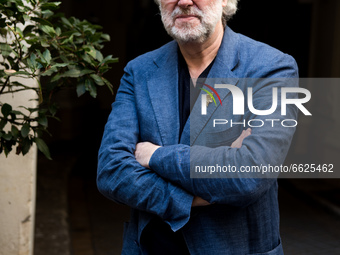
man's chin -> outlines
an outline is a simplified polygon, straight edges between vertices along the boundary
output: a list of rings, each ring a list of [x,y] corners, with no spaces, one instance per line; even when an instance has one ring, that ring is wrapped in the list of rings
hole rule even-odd
[[[196,17],[191,17],[189,18],[179,18],[175,20],[174,25],[177,29],[181,29],[185,28],[187,29],[192,28],[190,29],[195,29],[196,27],[201,25],[201,20]]]
[[[191,33],[187,30],[185,31],[171,31],[170,36],[178,42],[181,43],[201,43],[205,41],[206,37],[204,33]]]
[[[173,37],[178,43],[183,44],[201,43],[202,43],[207,39],[204,37],[180,37],[176,36],[178,37],[173,36]]]

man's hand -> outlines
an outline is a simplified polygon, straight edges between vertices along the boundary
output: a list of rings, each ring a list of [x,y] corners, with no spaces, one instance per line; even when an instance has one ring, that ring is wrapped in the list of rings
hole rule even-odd
[[[231,148],[241,148],[242,144],[244,139],[250,135],[251,135],[251,130],[249,127],[247,130],[243,130],[240,136],[232,143]],[[206,206],[211,204],[207,201],[197,196],[195,196],[192,203],[192,207],[201,206]]]
[[[153,144],[149,142],[141,142],[136,145],[135,156],[137,161],[144,167],[149,168],[149,162],[153,154],[160,146]]]
[[[250,135],[251,135],[251,130],[249,127],[247,130],[243,130],[240,136],[231,144],[231,148],[241,148],[242,144],[244,139]]]
[[[136,145],[135,156],[137,161],[143,166],[147,168],[149,168],[149,162],[153,154],[160,146],[153,144],[149,142],[141,142]],[[231,147],[234,148],[241,148],[244,139],[250,135],[251,135],[251,130],[249,127],[248,129],[243,131],[239,137],[232,143]],[[192,207],[199,206],[205,206],[210,204],[209,202],[197,196],[195,196],[192,203]]]
[[[201,198],[202,197],[195,196],[192,203],[192,207],[202,206],[206,206],[211,204],[207,201]]]

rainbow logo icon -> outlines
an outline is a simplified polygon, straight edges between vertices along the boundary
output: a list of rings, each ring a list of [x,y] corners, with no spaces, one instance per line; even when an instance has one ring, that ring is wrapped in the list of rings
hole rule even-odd
[[[200,89],[206,92],[211,98],[214,102],[216,107],[217,105],[217,103],[214,97],[213,92],[216,95],[222,107],[222,102],[220,97],[216,90],[212,87],[206,84],[202,85],[205,86],[210,89],[213,93],[212,93],[206,89],[202,88]]]

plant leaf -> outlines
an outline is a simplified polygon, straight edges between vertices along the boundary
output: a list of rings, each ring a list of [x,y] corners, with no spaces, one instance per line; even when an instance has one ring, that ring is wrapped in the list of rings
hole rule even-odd
[[[94,85],[92,80],[88,79],[86,79],[85,82],[85,86],[86,90],[90,92],[90,95],[94,98],[96,98],[97,94],[97,89],[95,85]]]
[[[101,34],[101,38],[102,38],[107,41],[110,41],[110,36],[107,34]]]
[[[18,128],[16,126],[12,125],[11,128],[12,135],[16,138],[18,137],[20,133],[19,132]]]
[[[113,86],[107,79],[103,78],[102,78],[104,82],[107,86],[112,94],[114,94],[113,90]]]
[[[41,25],[39,28],[44,32],[52,37],[56,35],[56,33],[53,27],[48,25]]]
[[[4,130],[3,129],[6,125],[7,124],[7,120],[5,119],[1,119],[0,124],[0,130]]]
[[[95,57],[100,63],[103,59],[103,56],[101,52],[97,50],[96,49],[96,53]]]
[[[94,73],[94,71],[93,70],[85,69],[81,70],[77,69],[71,69],[67,71],[60,76],[65,77],[71,77],[75,78],[80,77],[86,74]]]
[[[52,160],[51,156],[50,155],[49,149],[45,142],[40,138],[36,138],[38,137],[34,138],[34,142],[36,143],[38,148],[46,157],[47,158],[50,160]]]
[[[41,7],[43,10],[48,9],[54,9],[58,7],[61,3],[62,2],[46,2],[48,3],[43,3],[41,6]]]
[[[46,49],[43,54],[44,59],[45,59],[47,64],[50,65],[51,59],[51,55],[49,50],[47,49]]]
[[[2,137],[6,140],[9,141],[12,139],[12,135],[9,131],[8,133],[4,133]]]
[[[101,85],[99,86],[105,85],[105,84],[101,77],[95,74],[91,74],[90,77],[94,80],[96,84]]]
[[[45,127],[49,126],[48,125],[48,121],[46,116],[44,115],[40,116],[39,115],[38,122],[39,124]]]
[[[4,43],[0,43],[0,55],[1,55],[5,58],[6,58],[11,54],[12,50],[12,49],[8,44]]]
[[[35,21],[39,24],[51,27],[53,28],[53,24],[50,22],[48,20],[37,17],[34,17],[30,18],[34,21]]]
[[[32,144],[29,138],[28,137],[24,139],[22,143],[22,153],[23,155],[27,154]]]
[[[30,128],[29,124],[25,123],[22,127],[21,130],[21,134],[23,138],[24,136],[24,138],[28,136],[30,129]]]
[[[62,22],[67,25],[67,26],[72,27],[72,25],[67,18],[63,17],[61,17]]]
[[[5,118],[7,118],[7,117],[10,113],[12,110],[12,106],[6,103],[2,106],[1,111],[2,113]]]
[[[85,85],[83,84],[78,84],[76,89],[77,93],[78,98],[79,97],[85,93],[86,92]]]

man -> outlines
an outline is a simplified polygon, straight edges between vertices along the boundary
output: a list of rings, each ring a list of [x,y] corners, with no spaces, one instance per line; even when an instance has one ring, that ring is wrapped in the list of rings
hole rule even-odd
[[[99,154],[97,185],[100,191],[110,199],[131,206],[131,221],[124,226],[123,254],[224,254],[283,254],[279,231],[279,217],[276,179],[244,178],[203,179],[190,178],[190,164],[196,163],[243,165],[282,164],[286,155],[295,129],[280,126],[250,129],[241,125],[234,127],[221,126],[215,131],[212,127],[212,119],[232,119],[236,121],[255,118],[264,120],[267,116],[255,116],[247,109],[244,116],[233,116],[231,95],[225,90],[218,91],[223,105],[208,104],[207,115],[197,119],[193,117],[201,107],[198,93],[190,101],[189,88],[195,89],[189,78],[232,78],[235,85],[245,92],[247,88],[238,78],[266,78],[277,79],[274,85],[283,86],[278,78],[294,78],[298,76],[296,63],[293,58],[270,47],[233,32],[225,23],[237,10],[237,0],[159,0],[161,15],[166,30],[175,40],[154,51],[138,57],[127,65],[106,126]],[[270,109],[273,83],[266,83],[262,80],[253,85],[254,105],[257,109]],[[296,109],[287,107],[287,119],[296,119]],[[278,119],[279,106],[271,118]]]

